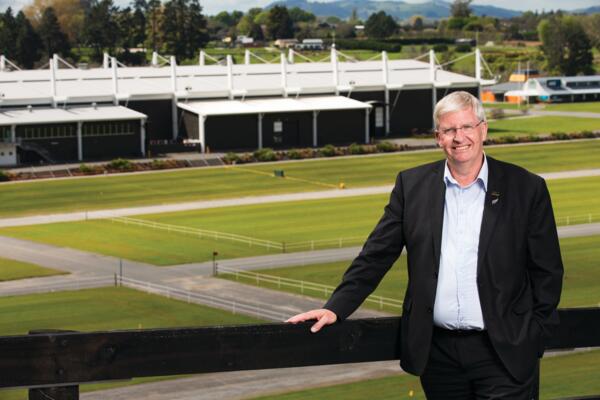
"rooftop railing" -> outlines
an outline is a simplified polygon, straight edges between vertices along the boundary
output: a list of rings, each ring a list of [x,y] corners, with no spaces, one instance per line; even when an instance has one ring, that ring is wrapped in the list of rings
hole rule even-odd
[[[401,317],[350,320],[331,326],[316,334],[309,333],[309,323],[295,325],[274,324],[222,327],[135,330],[85,333],[73,332],[33,332],[28,335],[0,337],[0,388],[17,387],[29,388],[29,399],[42,399],[71,400],[79,398],[79,384],[141,377],[293,367],[393,360],[400,358],[399,341]],[[559,309],[561,322],[547,338],[545,347],[549,350],[600,347],[600,308]]]

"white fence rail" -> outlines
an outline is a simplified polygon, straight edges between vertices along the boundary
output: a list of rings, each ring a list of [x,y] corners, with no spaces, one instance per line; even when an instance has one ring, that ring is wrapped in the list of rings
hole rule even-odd
[[[576,215],[570,216],[564,216],[556,217],[556,224],[559,226],[569,225],[588,224],[596,222],[600,222],[600,214],[593,214],[589,213],[587,214]]]
[[[269,250],[274,249],[284,253],[287,251],[305,251],[336,247],[341,248],[345,246],[361,244],[365,239],[364,237],[345,237],[329,239],[299,241],[297,242],[279,242],[251,237],[235,234],[176,225],[162,223],[148,220],[125,217],[112,217],[109,221],[120,223],[154,229],[194,236],[201,239],[224,240],[245,244],[250,247],[255,246],[263,247]]]
[[[59,291],[74,290],[96,288],[110,286],[115,284],[115,279],[111,276],[107,276],[105,277],[74,278],[58,278],[46,283],[42,283],[36,282],[32,285],[28,285],[13,289],[7,289],[0,292],[0,296],[9,296],[22,295],[36,293],[49,293]]]
[[[216,240],[225,240],[242,243],[252,246],[259,246],[271,249],[283,250],[282,243],[240,235],[229,233],[214,231],[156,222],[147,220],[124,217],[115,217],[109,219],[112,221],[122,223],[128,225],[132,225],[178,233],[194,236],[200,238],[206,238]]]
[[[335,287],[301,280],[298,280],[272,275],[218,266],[217,269],[217,274],[228,274],[233,276],[237,282],[241,279],[255,283],[258,287],[262,283],[276,285],[278,289],[285,287],[292,288],[300,291],[301,294],[321,294],[327,297],[332,293]],[[402,301],[390,298],[375,295],[371,295],[364,302],[376,305],[381,309],[387,307],[401,309],[402,305]]]
[[[246,301],[242,301],[202,294],[181,289],[119,276],[118,280],[121,285],[138,290],[191,303],[200,304],[222,309],[236,314],[240,314],[252,316],[263,319],[275,321],[282,321],[290,317],[289,313],[285,313],[273,310],[273,305],[259,302]]]

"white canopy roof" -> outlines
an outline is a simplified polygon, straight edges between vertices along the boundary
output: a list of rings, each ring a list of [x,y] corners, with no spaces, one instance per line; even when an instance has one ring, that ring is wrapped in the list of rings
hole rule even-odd
[[[366,109],[371,108],[370,104],[364,103],[356,100],[341,96],[317,96],[313,97],[283,98],[248,99],[243,101],[235,100],[197,101],[185,103],[177,103],[180,108],[202,116],[269,113],[292,112],[321,111],[335,110]]]
[[[147,118],[146,115],[122,106],[100,106],[96,107],[81,107],[59,108],[33,108],[6,110],[0,109],[0,126],[13,125],[38,124],[51,123],[65,123],[93,121],[138,120]]]

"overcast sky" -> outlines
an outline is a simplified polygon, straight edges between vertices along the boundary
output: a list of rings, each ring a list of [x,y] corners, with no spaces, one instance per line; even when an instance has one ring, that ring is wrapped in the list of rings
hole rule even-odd
[[[600,0],[498,0],[475,0],[473,4],[483,4],[490,5],[517,10],[542,10],[561,9],[570,10],[600,5]],[[244,11],[252,7],[262,7],[272,2],[274,0],[199,0],[206,14],[213,15],[221,11],[241,10]],[[30,0],[0,0],[0,10],[5,10],[9,5],[15,10],[20,10],[23,6],[33,2]],[[128,5],[131,0],[113,0],[117,6],[121,6]],[[417,0],[404,0],[405,2],[412,3],[424,2]],[[320,0],[323,2],[329,2],[334,0]]]

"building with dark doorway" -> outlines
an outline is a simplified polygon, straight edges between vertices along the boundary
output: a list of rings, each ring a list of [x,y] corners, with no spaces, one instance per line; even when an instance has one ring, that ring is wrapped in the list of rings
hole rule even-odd
[[[451,91],[466,90],[478,96],[481,85],[489,84],[481,76],[471,77],[447,71],[437,64],[433,52],[429,54],[430,62],[414,60],[389,60],[384,51],[378,61],[341,61],[342,54],[332,49],[329,59],[321,62],[294,62],[292,49],[288,57],[282,53],[278,63],[251,64],[248,55],[244,64],[235,64],[229,55],[222,64],[206,65],[206,54],[202,53],[199,65],[177,66],[173,57],[168,66],[122,67],[115,58],[106,57],[103,68],[84,69],[64,68],[58,56],[51,60],[48,70],[9,70],[0,66],[0,152],[19,154],[16,158],[0,157],[1,162],[57,162],[111,158],[117,156],[141,156],[158,145],[172,149],[189,144],[203,151],[252,150],[264,147],[282,148],[320,146],[327,144],[365,143],[378,138],[407,136],[433,128],[432,111],[438,99]],[[476,52],[476,71],[480,71],[479,52]],[[32,124],[27,118],[47,116]],[[86,119],[90,116],[103,114],[101,120]],[[84,119],[73,119],[74,114],[87,115]]]

